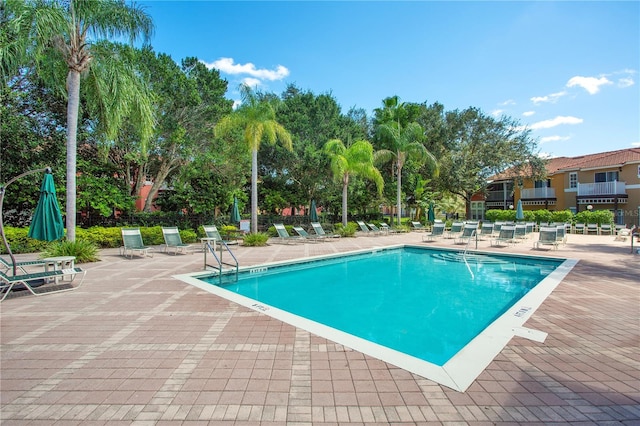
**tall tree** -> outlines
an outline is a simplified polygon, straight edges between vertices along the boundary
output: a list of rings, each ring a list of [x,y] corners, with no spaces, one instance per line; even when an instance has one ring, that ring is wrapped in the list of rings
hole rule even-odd
[[[257,189],[258,173],[258,150],[263,139],[272,144],[279,140],[287,149],[292,150],[292,141],[290,133],[276,120],[276,112],[272,99],[262,99],[247,85],[241,85],[242,105],[231,114],[224,117],[216,124],[215,131],[216,136],[223,136],[238,128],[244,128],[244,141],[251,150],[252,161],[251,172],[251,233],[258,233],[258,193]]]
[[[457,110],[446,113],[446,122],[448,130],[445,153],[440,161],[442,171],[438,180],[441,189],[461,196],[465,201],[467,218],[470,214],[471,196],[486,189],[487,179],[491,176],[512,168],[516,174],[538,179],[546,174],[544,162],[537,154],[537,142],[529,137],[529,130],[523,129],[519,123],[508,117],[503,117],[498,120],[485,114],[477,108],[469,108],[462,111]]]
[[[382,192],[384,184],[382,176],[379,171],[374,165],[374,160],[373,147],[370,142],[363,140],[356,141],[347,148],[340,139],[332,139],[327,142],[324,147],[324,151],[330,157],[331,165],[331,170],[335,180],[340,181],[342,185],[342,222],[343,226],[347,225],[348,204],[347,200],[348,196],[348,188],[351,176],[359,176],[374,181],[380,195]]]
[[[383,149],[376,152],[376,161],[385,162],[392,160],[394,161],[394,167],[397,177],[397,196],[396,200],[397,206],[397,224],[400,225],[401,221],[401,216],[402,172],[403,168],[408,159],[414,159],[419,162],[429,161],[437,171],[437,160],[425,147],[422,143],[424,136],[423,128],[418,124],[414,122],[409,124],[403,128],[397,123],[391,122],[377,126],[378,130],[382,137],[387,139],[390,143],[391,149]]]
[[[153,121],[150,105],[144,89],[134,72],[134,67],[123,58],[123,52],[114,44],[104,42],[110,38],[128,38],[132,44],[139,36],[149,37],[152,31],[152,20],[141,8],[132,3],[127,5],[124,0],[35,0],[29,2],[9,1],[6,6],[13,22],[22,22],[19,30],[13,30],[17,34],[28,34],[29,43],[17,43],[13,53],[16,60],[3,60],[3,64],[15,68],[15,62],[25,58],[24,49],[35,59],[42,73],[51,77],[52,83],[60,87],[64,84],[57,71],[61,62],[66,68],[66,80],[63,91],[67,94],[67,165],[67,189],[66,216],[67,240],[75,241],[76,207],[76,176],[77,136],[81,78],[87,78],[92,100],[88,106],[99,118],[96,123],[108,139],[114,138],[124,117],[132,115],[138,116],[143,139],[149,136]],[[28,31],[23,30],[27,21]]]

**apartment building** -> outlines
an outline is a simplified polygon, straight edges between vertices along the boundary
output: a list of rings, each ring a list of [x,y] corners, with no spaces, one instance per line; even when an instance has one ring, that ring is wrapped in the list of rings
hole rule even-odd
[[[632,148],[573,157],[559,157],[550,159],[547,164],[547,179],[538,181],[511,175],[507,172],[495,177],[489,184],[485,194],[474,197],[471,204],[471,214],[476,218],[481,219],[485,211],[491,209],[510,209],[521,199],[524,210],[546,209],[551,211],[570,210],[575,213],[588,209],[599,210],[606,209],[613,212],[616,224],[635,225],[640,226],[640,148]]]

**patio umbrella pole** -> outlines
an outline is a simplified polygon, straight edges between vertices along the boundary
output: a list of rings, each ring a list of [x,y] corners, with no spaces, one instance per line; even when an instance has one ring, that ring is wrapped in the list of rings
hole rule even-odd
[[[21,174],[15,177],[10,180],[5,184],[0,187],[0,232],[4,244],[11,259],[13,267],[13,276],[17,275],[17,270],[16,261],[8,243],[4,230],[3,217],[2,210],[3,212],[3,204],[5,192],[7,187],[12,183],[17,180],[21,178],[32,174],[44,172],[51,173],[51,167],[46,167],[46,168],[29,171]]]

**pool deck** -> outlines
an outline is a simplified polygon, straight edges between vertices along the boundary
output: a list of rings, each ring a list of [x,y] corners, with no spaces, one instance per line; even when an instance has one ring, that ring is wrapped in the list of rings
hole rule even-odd
[[[235,424],[239,425],[502,424],[640,424],[640,255],[630,253],[630,241],[614,241],[614,236],[568,235],[568,243],[557,250],[533,250],[536,235],[511,247],[490,248],[489,241],[479,241],[479,250],[572,258],[580,261],[524,326],[549,333],[544,343],[515,336],[464,394],[230,302],[178,280],[173,275],[202,271],[203,253],[169,255],[156,250],[154,258],[123,258],[115,248],[100,251],[101,262],[80,265],[88,271],[83,286],[75,291],[41,296],[12,296],[0,304],[0,423],[4,425],[126,425]],[[241,266],[397,244],[457,247],[451,239],[422,244],[422,232],[397,235],[333,239],[324,243],[274,244],[262,248],[232,247]]]

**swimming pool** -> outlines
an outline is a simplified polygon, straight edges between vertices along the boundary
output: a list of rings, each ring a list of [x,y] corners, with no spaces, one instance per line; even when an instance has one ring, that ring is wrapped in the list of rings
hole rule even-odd
[[[219,277],[181,276],[184,281],[334,341],[431,379],[457,390],[465,390],[514,335],[542,335],[520,327],[573,266],[571,261],[527,256],[507,256],[475,252],[463,258],[458,252],[413,246],[397,246],[388,248],[306,259],[295,262],[270,264],[244,269],[235,281],[220,283]]]

